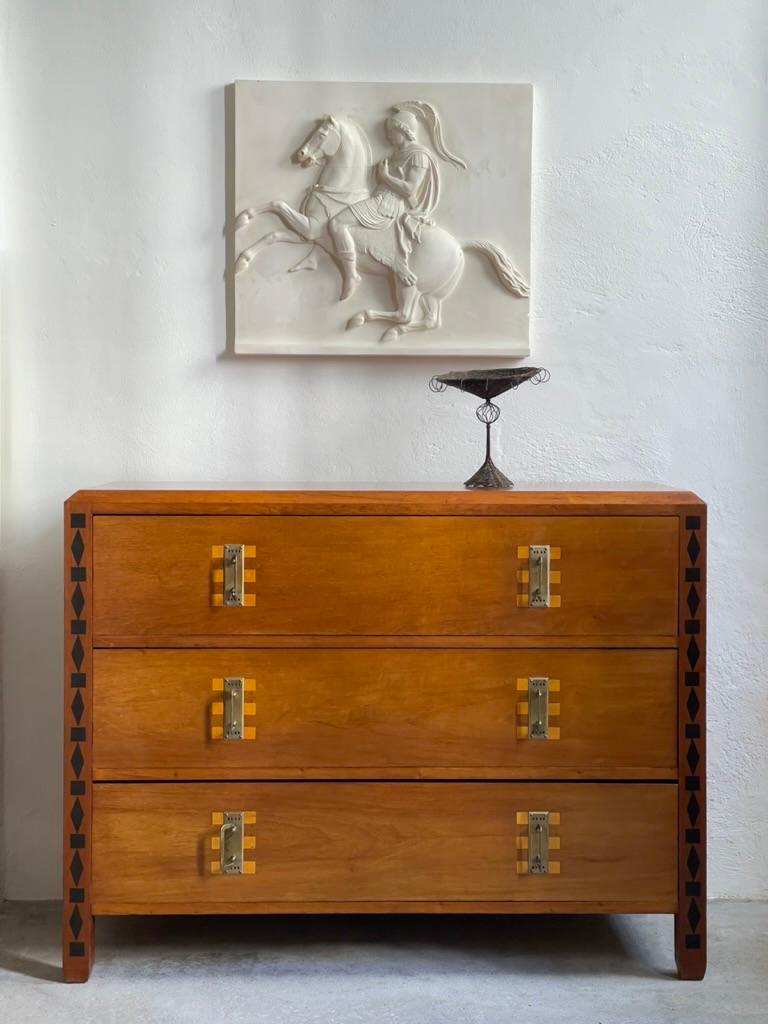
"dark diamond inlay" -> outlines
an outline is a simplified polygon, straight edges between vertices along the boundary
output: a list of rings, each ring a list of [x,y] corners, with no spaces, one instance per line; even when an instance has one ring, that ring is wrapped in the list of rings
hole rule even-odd
[[[689,744],[686,757],[691,773],[695,773],[700,759],[696,744],[692,740]]]
[[[685,523],[686,529],[690,530],[694,530],[699,529],[701,524],[699,516],[686,516]]]
[[[86,567],[72,567],[70,571],[70,578],[71,582],[84,582],[86,579]]]
[[[685,682],[686,686],[698,686],[700,679],[698,672],[685,672]]]
[[[85,835],[81,833],[70,833],[70,840],[69,844],[71,849],[85,849]]]
[[[701,572],[699,568],[686,568],[685,573],[685,581],[690,582],[699,582],[701,578]]]
[[[85,673],[78,672],[71,674],[71,686],[80,688],[86,686],[86,677]]]
[[[697,643],[695,637],[692,636],[686,651],[688,661],[691,668],[695,668],[699,659],[700,651]]]
[[[70,818],[75,829],[75,830],[79,832],[84,816],[84,812],[80,800],[76,798],[70,813]]]
[[[685,829],[685,841],[689,844],[693,844],[700,843],[701,839],[700,833],[699,829],[691,828],[693,829]]]
[[[685,938],[685,947],[689,949],[699,949],[701,946],[701,939],[700,935],[696,934],[688,934]]]
[[[86,517],[85,513],[70,513],[70,527],[74,529],[77,528],[84,528],[86,525]]]
[[[78,529],[73,539],[71,547],[71,551],[75,562],[79,564],[84,553],[85,547],[81,534]]]
[[[85,944],[82,942],[69,942],[69,955],[72,957],[81,957],[85,955]]]
[[[685,622],[685,633],[688,635],[698,635],[701,631],[701,623],[695,619],[687,619]]]
[[[78,884],[82,875],[84,868],[82,860],[79,851],[76,851],[70,864],[70,873],[72,878],[76,885]]]
[[[687,599],[687,603],[691,616],[695,618],[695,616],[700,604],[700,600],[696,586],[691,585],[688,592]]]
[[[82,917],[76,904],[69,918],[69,923],[71,931],[75,938],[79,938],[79,935],[82,928]]]
[[[73,635],[84,635],[86,632],[86,621],[81,619],[70,620],[70,633]]]
[[[701,883],[693,881],[689,881],[685,883],[685,894],[688,896],[695,896],[697,897],[701,895]]]
[[[687,551],[692,565],[695,565],[696,562],[700,553],[701,548],[696,534],[692,533],[687,546]]]
[[[77,744],[74,749],[70,762],[70,763],[75,774],[78,779],[84,766],[84,758],[79,744]]]
[[[84,889],[80,888],[69,888],[69,901],[72,903],[83,903],[85,898],[84,893]]]
[[[700,812],[700,806],[697,797],[692,793],[687,805],[687,812],[688,818],[692,825],[696,825]]]
[[[72,606],[75,612],[76,617],[80,618],[83,608],[85,604],[85,600],[82,589],[79,583],[75,587],[71,601]]]
[[[690,720],[695,720],[700,709],[700,702],[695,690],[690,689],[688,695],[686,706]]]
[[[75,720],[78,724],[80,723],[85,707],[83,699],[79,689],[78,689],[73,700],[72,701],[70,707]]]
[[[73,645],[71,653],[72,659],[77,669],[80,670],[84,657],[84,648],[79,636],[78,635]]]
[[[685,724],[685,737],[691,739],[696,739],[700,738],[700,726],[697,724]]]
[[[696,932],[701,919],[701,915],[696,900],[691,900],[688,911],[687,918],[692,932]]]
[[[85,781],[71,781],[70,784],[70,794],[74,796],[80,796],[85,795]]]
[[[700,866],[700,859],[695,847],[691,847],[687,860],[687,865],[690,876],[695,879]]]

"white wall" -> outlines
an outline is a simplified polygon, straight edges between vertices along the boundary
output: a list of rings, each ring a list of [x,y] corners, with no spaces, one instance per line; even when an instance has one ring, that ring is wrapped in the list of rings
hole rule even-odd
[[[710,722],[712,891],[717,896],[768,896],[768,772],[766,674],[767,348],[766,6],[763,0],[427,0],[336,0],[326,3],[263,0],[7,0],[10,11],[0,27],[6,128],[2,172],[3,330],[3,560],[6,894],[14,898],[54,897],[59,893],[60,778],[61,502],[72,490],[110,480],[461,480],[481,454],[471,401],[430,394],[425,383],[446,361],[240,360],[224,359],[224,85],[237,77],[407,80],[529,81],[535,84],[532,349],[534,361],[552,369],[552,384],[503,399],[502,465],[520,479],[660,480],[695,490],[711,503]]]

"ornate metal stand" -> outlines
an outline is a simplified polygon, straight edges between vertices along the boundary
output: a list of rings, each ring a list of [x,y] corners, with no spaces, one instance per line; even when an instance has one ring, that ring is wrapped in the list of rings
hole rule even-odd
[[[476,410],[476,416],[486,427],[486,450],[484,464],[464,483],[467,488],[499,489],[514,487],[513,482],[495,466],[491,456],[491,425],[497,421],[500,415],[500,408],[490,400],[511,389],[515,390],[524,382],[529,380],[534,384],[546,383],[550,378],[549,371],[543,368],[529,367],[481,370],[455,371],[433,377],[429,385],[432,391],[441,392],[450,386],[485,399]]]

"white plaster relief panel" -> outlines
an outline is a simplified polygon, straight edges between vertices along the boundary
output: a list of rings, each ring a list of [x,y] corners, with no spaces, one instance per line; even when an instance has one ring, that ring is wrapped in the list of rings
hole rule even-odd
[[[233,264],[235,353],[243,354],[458,355],[519,357],[529,354],[530,219],[532,88],[527,85],[253,82],[235,84],[234,192],[234,241]]]

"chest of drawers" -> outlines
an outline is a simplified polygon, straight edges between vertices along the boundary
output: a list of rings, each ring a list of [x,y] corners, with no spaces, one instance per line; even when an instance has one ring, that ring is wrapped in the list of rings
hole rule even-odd
[[[95,915],[339,912],[673,913],[679,976],[700,979],[705,970],[705,506],[694,494],[670,490],[548,489],[487,493],[440,489],[111,489],[77,492],[65,506],[64,976],[69,981],[86,981],[93,961]]]

